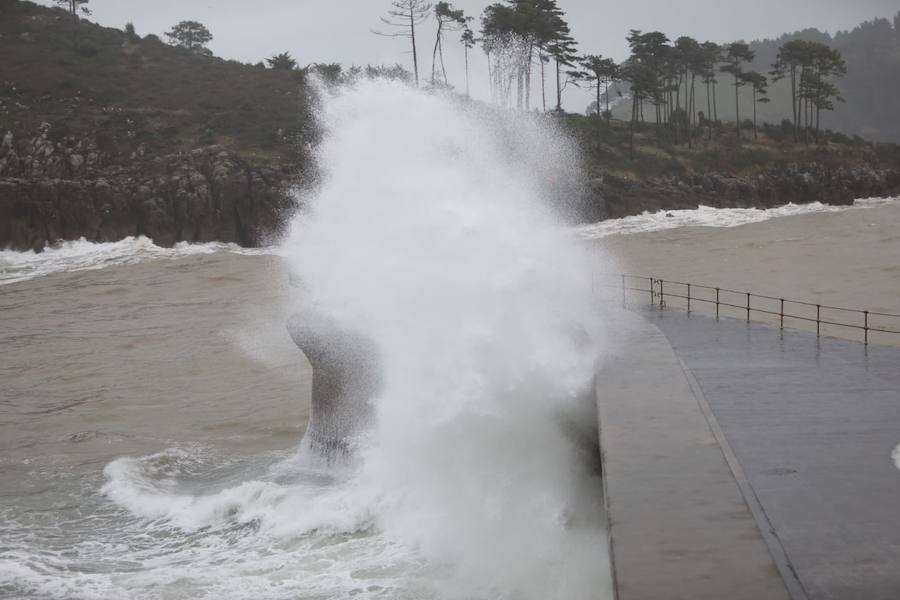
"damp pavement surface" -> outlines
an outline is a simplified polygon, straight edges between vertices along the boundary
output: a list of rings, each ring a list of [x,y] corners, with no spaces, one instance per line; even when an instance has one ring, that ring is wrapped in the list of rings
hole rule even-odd
[[[695,385],[659,329],[635,314],[625,313],[611,324],[609,354],[603,361],[597,376],[598,412],[604,476],[604,493],[609,521],[610,549],[614,570],[617,600],[787,600],[789,596],[778,564],[771,552],[696,394]]]
[[[716,319],[679,310],[638,309],[640,315],[660,329],[699,386],[698,394],[709,407],[726,440],[724,451],[732,451],[763,512],[762,528],[769,524],[802,588],[792,596],[817,600],[896,600],[900,595],[900,472],[890,456],[900,441],[900,348],[877,346],[830,338],[818,339],[812,334],[731,319]]]

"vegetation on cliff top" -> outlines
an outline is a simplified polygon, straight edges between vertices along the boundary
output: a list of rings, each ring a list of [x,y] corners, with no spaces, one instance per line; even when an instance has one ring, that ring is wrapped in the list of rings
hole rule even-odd
[[[870,142],[830,131],[823,132],[818,144],[795,143],[793,125],[788,121],[778,125],[763,124],[754,139],[751,123],[744,123],[740,142],[731,125],[718,123],[712,125],[716,133],[710,138],[701,130],[696,130],[694,144],[677,143],[671,131],[659,135],[653,123],[635,123],[633,156],[630,147],[631,128],[628,122],[574,114],[558,116],[566,129],[578,139],[584,155],[584,163],[589,175],[595,177],[606,173],[628,178],[659,178],[711,173],[733,176],[755,175],[770,170],[782,170],[797,166],[817,164],[831,169],[844,168],[900,169],[900,144]]]
[[[24,0],[0,0],[0,52],[4,57],[0,80],[0,135],[10,129],[19,140],[48,131],[50,139],[89,139],[107,159],[105,164],[127,164],[133,157],[166,155],[217,143],[252,160],[297,159],[313,138],[306,81],[307,72],[287,52],[268,58],[269,68],[211,57],[201,42],[211,35],[200,23],[182,22],[170,32],[178,44],[168,46],[155,35],[139,36],[133,25],[122,31],[73,18],[66,10],[42,7]],[[744,121],[740,138],[734,128],[708,115],[692,114],[693,127],[656,127],[652,119],[633,119],[634,149],[629,124],[615,119],[616,112],[586,116],[554,110],[548,118],[560,119],[582,144],[588,170],[593,175],[608,173],[629,177],[662,177],[714,171],[725,174],[744,175],[795,164],[900,168],[900,151],[896,145],[875,144],[826,130],[817,144],[797,144],[790,119],[778,125],[761,124],[756,137]],[[599,56],[577,57],[561,11],[551,9],[547,23],[531,41],[531,50],[509,44],[511,11],[529,2],[490,5],[482,22],[482,42],[490,52],[495,101],[510,104],[512,94],[521,107],[526,109],[531,76],[520,60],[503,61],[508,52],[537,52],[541,74],[556,92],[547,104],[558,104],[565,86],[575,80],[597,87],[598,100],[605,104],[615,92],[608,87],[622,75],[616,64]],[[466,50],[475,42],[468,17],[443,2],[453,21],[438,32],[432,59],[433,87],[444,89],[449,85],[440,66],[441,31],[462,30]],[[404,79],[414,78],[401,67],[348,69],[337,64],[312,67],[325,80],[343,81],[367,72]],[[663,126],[687,121],[686,112],[676,104],[664,110]],[[756,43],[757,57],[777,58]],[[188,24],[203,35],[180,35]],[[856,31],[836,37],[855,40]],[[706,102],[691,102],[692,112]],[[698,85],[710,86],[705,75]],[[670,89],[663,100],[673,100]]]

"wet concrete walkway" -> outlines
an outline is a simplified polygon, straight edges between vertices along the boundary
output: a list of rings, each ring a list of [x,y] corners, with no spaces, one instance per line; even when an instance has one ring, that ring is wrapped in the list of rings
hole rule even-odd
[[[720,445],[710,419],[696,393],[696,386],[659,329],[637,315],[626,313],[615,322],[608,347],[612,350],[598,373],[598,409],[604,465],[604,483],[617,599],[625,600],[786,600],[789,596],[780,572],[778,560],[774,557]]]
[[[737,480],[746,477],[745,499],[763,509],[756,517],[762,532],[770,523],[774,537],[773,557],[782,550],[801,585],[791,596],[816,600],[895,600],[900,598],[900,472],[890,457],[900,440],[900,348],[865,346],[859,343],[825,338],[797,331],[781,331],[768,325],[690,315],[678,310],[647,310],[639,313],[663,332],[688,373],[697,382],[699,399],[712,410],[711,426],[724,434],[723,451],[737,459]],[[656,435],[658,425],[645,428],[645,435]],[[657,416],[648,411],[646,418],[651,423]]]

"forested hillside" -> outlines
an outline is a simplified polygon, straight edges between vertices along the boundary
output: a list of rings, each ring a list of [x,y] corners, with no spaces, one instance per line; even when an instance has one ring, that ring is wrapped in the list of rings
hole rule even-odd
[[[756,56],[750,68],[765,73],[770,71],[781,46],[793,39],[819,42],[839,51],[847,62],[847,74],[835,82],[846,102],[837,104],[834,112],[822,112],[822,126],[875,141],[900,141],[900,113],[897,109],[900,92],[900,12],[892,22],[884,18],[866,22],[851,30],[838,32],[833,35],[810,29],[786,35],[774,40],[755,41],[749,44]],[[760,119],[776,124],[791,117],[790,88],[787,80],[772,83],[768,91],[771,103],[759,106]],[[733,103],[721,102],[720,117],[733,120]],[[742,92],[746,106],[750,106],[750,90],[745,88]],[[733,91],[720,86],[720,94],[733,97]]]

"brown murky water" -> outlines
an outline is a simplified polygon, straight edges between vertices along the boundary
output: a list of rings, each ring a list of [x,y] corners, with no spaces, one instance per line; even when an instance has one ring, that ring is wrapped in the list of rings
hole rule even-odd
[[[295,446],[306,424],[311,373],[307,362],[287,336],[283,306],[287,281],[275,258],[219,254],[176,260],[161,260],[97,270],[53,275],[0,287],[0,347],[2,351],[0,402],[0,452],[5,460],[50,458],[74,465],[157,448],[160,443],[194,442],[243,446],[250,451]]]
[[[882,206],[827,213],[792,216],[731,228],[688,227],[664,231],[606,238],[599,243],[617,258],[623,271],[667,280],[692,283],[820,304],[900,315],[900,202]],[[822,319],[863,325],[863,315],[824,309]],[[872,316],[872,326],[900,331],[900,319]],[[861,331],[825,326],[822,333],[860,340]],[[815,308],[788,304],[787,309],[800,316],[815,318]],[[900,344],[900,335],[872,334],[873,342]],[[753,299],[752,306],[767,310],[779,310],[778,302]],[[740,305],[747,303],[744,296],[721,294],[721,300]],[[816,324],[787,319],[790,326],[814,330]],[[694,302],[693,309],[714,313],[714,305]],[[687,295],[684,287],[669,284],[668,289],[671,294]],[[692,293],[708,299],[715,298],[715,292],[694,289]],[[746,316],[741,310],[725,308],[722,313],[737,317]],[[668,305],[684,307],[684,300],[669,297]],[[773,319],[762,314],[753,313],[753,318]],[[634,300],[644,301],[644,295],[636,294]]]
[[[253,536],[252,510],[276,511],[291,523],[291,505],[320,497],[321,476],[293,470],[287,480],[271,468],[295,454],[308,417],[311,372],[307,362],[287,336],[289,283],[280,258],[221,252],[85,271],[63,272],[0,286],[0,576],[0,597],[106,598],[127,597],[183,598],[206,594],[247,597],[275,591],[282,597],[341,597],[355,589],[377,597],[397,573],[377,567],[391,561],[392,547],[378,537],[306,535],[267,548]],[[900,204],[842,212],[789,217],[728,229],[692,227],[660,232],[610,237],[598,242],[619,264],[598,264],[598,271],[618,270],[837,305],[900,313]],[[176,535],[163,518],[166,510],[207,523],[196,532]],[[102,491],[111,478],[118,487],[118,504],[136,503],[147,515],[139,519],[109,501]],[[408,579],[419,566],[404,566],[405,597],[424,597]],[[247,519],[212,518],[233,513],[249,512]],[[341,575],[342,565],[353,563],[354,576]],[[334,514],[327,502],[319,505],[325,516]],[[118,470],[104,474],[114,460]]]

